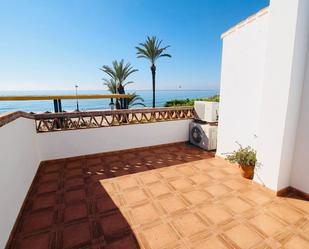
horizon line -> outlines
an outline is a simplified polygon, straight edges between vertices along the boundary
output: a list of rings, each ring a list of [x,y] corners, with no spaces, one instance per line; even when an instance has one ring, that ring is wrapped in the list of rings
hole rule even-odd
[[[75,89],[33,89],[27,90],[15,89],[11,89],[1,90],[0,88],[0,93],[3,91],[22,91],[26,92],[37,91],[75,91]],[[212,88],[208,89],[157,89],[154,91],[209,91],[220,90],[220,88]],[[77,91],[109,91],[106,89],[80,89]],[[129,89],[126,91],[152,91],[152,89]]]

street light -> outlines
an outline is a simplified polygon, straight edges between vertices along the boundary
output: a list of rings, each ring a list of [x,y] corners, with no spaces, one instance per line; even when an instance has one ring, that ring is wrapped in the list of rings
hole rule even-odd
[[[115,105],[112,97],[111,100],[111,101],[109,105],[112,111],[113,110],[115,109]]]
[[[79,107],[78,96],[77,89],[78,91],[78,86],[76,83],[75,87],[76,101],[76,111],[80,112],[79,111]]]

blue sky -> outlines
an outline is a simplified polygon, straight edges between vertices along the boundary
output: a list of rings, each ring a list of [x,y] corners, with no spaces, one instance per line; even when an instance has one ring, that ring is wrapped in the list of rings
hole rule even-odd
[[[105,64],[111,64],[111,60],[123,58],[139,70],[131,79],[135,81],[130,89],[151,89],[151,76],[148,61],[141,59],[136,59],[135,47],[139,42],[143,42],[147,35],[154,35],[163,40],[163,45],[171,45],[169,51],[173,58],[162,58],[157,63],[157,89],[175,89],[181,85],[183,89],[218,89],[220,80],[221,49],[222,43],[219,35],[229,28],[248,16],[268,5],[269,0],[113,0],[15,0],[0,0],[0,90],[67,89],[74,89],[74,84],[78,83],[81,89],[103,89],[101,78],[105,76],[98,68]]]

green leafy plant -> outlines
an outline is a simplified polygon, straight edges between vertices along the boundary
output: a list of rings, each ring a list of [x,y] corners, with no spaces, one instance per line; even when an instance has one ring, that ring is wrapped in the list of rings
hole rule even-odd
[[[237,143],[240,147],[238,150],[234,151],[229,155],[228,155],[226,159],[231,162],[233,163],[237,163],[242,166],[251,166],[255,167],[257,164],[257,162],[256,151],[249,146],[245,147],[244,147],[238,143]]]
[[[220,98],[219,99],[219,95],[216,95],[205,98],[196,98],[192,99],[176,100],[178,99],[167,101],[164,106],[166,107],[181,106],[194,106],[194,101],[204,101],[219,102]]]

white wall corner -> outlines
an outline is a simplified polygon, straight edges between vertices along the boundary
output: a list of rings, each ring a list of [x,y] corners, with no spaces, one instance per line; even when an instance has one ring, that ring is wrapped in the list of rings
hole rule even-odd
[[[306,41],[308,38],[307,32],[308,28],[304,22],[307,18],[308,12],[301,10],[306,0],[272,0],[270,4],[269,17],[269,29],[268,44],[266,56],[265,73],[262,102],[260,132],[258,150],[258,156],[262,166],[257,172],[260,179],[266,186],[274,190],[278,190],[290,186],[290,177],[294,152],[295,137],[296,137],[304,75],[307,45]]]
[[[309,125],[309,62],[309,1],[304,0],[300,2],[299,9],[299,21],[298,19],[300,34],[303,39],[301,39],[296,43],[300,48],[305,47],[307,48],[307,52],[302,54],[300,52],[298,60],[303,59],[304,55],[306,63],[305,63],[303,79],[303,86],[301,96],[301,101],[300,112],[298,120],[296,137],[293,160],[293,166],[291,170],[291,177],[290,181],[292,186],[306,193],[309,193],[309,183],[308,179],[309,173],[309,168],[307,164],[309,160],[308,148],[309,146],[309,133],[308,129]],[[304,67],[299,67],[302,69]]]

